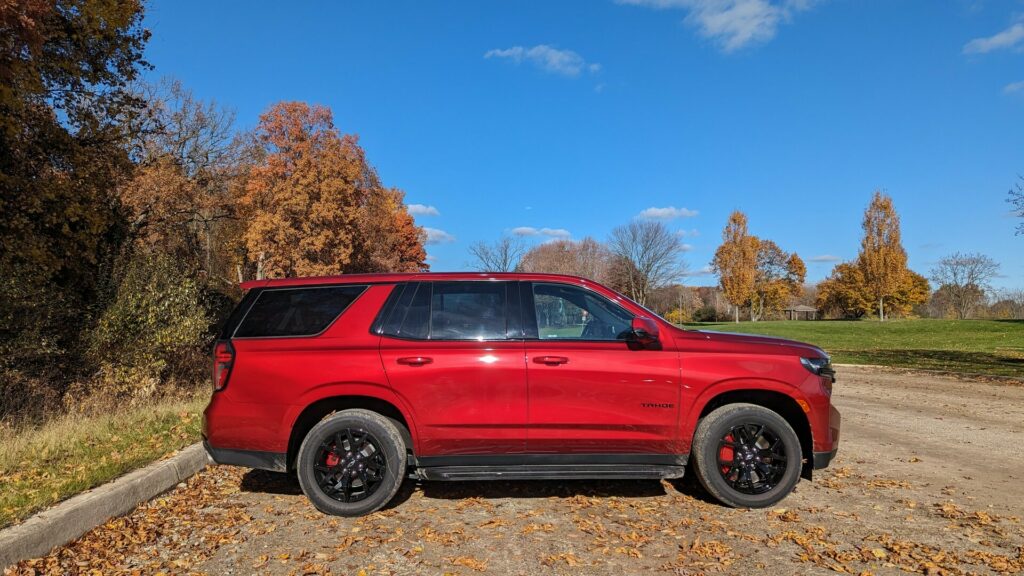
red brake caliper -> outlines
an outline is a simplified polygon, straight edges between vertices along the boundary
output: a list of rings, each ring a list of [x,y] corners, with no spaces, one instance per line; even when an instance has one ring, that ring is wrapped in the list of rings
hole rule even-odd
[[[732,447],[728,446],[722,446],[720,450],[719,457],[720,461],[733,461],[734,457],[734,451]],[[725,465],[721,465],[721,471],[723,474],[729,472],[731,466]],[[725,442],[734,442],[734,439],[731,433],[724,437]]]
[[[340,458],[336,455],[334,451],[328,453],[327,457],[325,462],[326,466],[331,467],[336,466],[340,462]]]

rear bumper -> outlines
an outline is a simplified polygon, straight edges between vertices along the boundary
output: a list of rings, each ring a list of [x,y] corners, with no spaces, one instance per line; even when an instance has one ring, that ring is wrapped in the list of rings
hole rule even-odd
[[[838,449],[827,452],[814,452],[812,465],[814,470],[827,468],[837,453]]]
[[[287,472],[287,458],[285,453],[217,448],[210,445],[209,441],[204,438],[203,443],[204,447],[214,462],[218,464],[231,465],[281,472]]]

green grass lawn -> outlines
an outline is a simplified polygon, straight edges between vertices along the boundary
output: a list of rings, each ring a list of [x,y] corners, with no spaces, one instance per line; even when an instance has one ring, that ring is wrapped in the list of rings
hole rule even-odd
[[[859,321],[782,321],[723,323],[689,323],[686,328],[769,335],[807,342],[821,347],[827,351],[836,363],[867,364],[1024,378],[1024,320],[947,320],[915,319],[880,322],[867,320]]]
[[[168,455],[199,440],[201,413],[209,397],[208,391],[184,398],[166,399],[131,408],[121,409],[112,407],[106,413],[93,415],[71,414],[57,417],[40,426],[28,428],[0,428],[0,527],[16,522],[41,509]]]

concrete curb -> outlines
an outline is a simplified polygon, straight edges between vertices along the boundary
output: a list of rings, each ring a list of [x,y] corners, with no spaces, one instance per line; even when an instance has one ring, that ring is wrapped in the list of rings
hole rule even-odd
[[[68,543],[111,518],[128,513],[138,505],[170,489],[204,468],[208,462],[208,455],[200,442],[183,449],[173,456],[129,473],[110,482],[75,496],[35,515],[20,524],[0,530],[0,567],[7,567],[20,561],[45,555],[54,548]]]

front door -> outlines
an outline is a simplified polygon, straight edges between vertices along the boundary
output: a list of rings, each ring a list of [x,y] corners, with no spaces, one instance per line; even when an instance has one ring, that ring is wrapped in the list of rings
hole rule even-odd
[[[413,283],[407,286],[383,327],[380,348],[381,359],[391,386],[413,412],[417,430],[417,457],[456,455],[524,453],[527,411],[526,375],[517,301],[508,297],[517,293],[515,282],[454,281]]]
[[[588,289],[567,284],[534,282],[522,284],[529,399],[529,427],[527,439],[527,453],[620,454],[677,454],[680,450],[677,433],[680,396],[680,366],[678,354],[670,343],[665,350],[638,349],[627,344],[633,314],[602,295]]]

